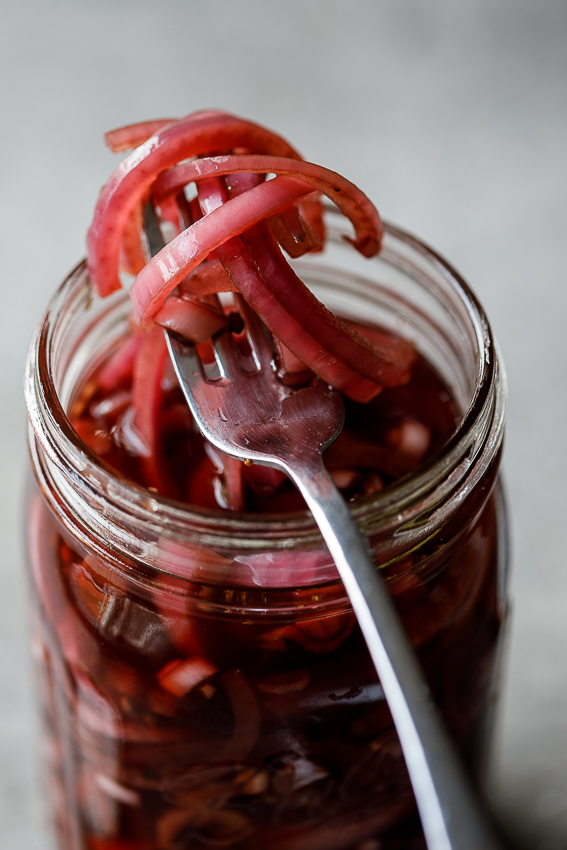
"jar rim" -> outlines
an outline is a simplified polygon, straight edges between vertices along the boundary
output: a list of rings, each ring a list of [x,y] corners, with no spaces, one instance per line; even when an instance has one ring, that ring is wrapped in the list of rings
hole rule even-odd
[[[26,367],[25,386],[27,407],[33,435],[30,440],[36,473],[43,460],[33,448],[34,437],[42,451],[55,466],[50,475],[71,471],[74,485],[88,489],[93,496],[97,490],[116,510],[130,514],[137,522],[167,530],[172,537],[186,538],[199,534],[206,544],[265,549],[267,533],[272,546],[280,541],[286,548],[320,540],[317,526],[308,511],[275,514],[235,513],[187,505],[148,490],[110,467],[81,440],[66,414],[59,397],[49,350],[60,333],[63,307],[81,288],[90,287],[84,260],[71,273],[57,290],[31,342]],[[477,348],[475,390],[471,401],[455,431],[439,452],[417,469],[379,492],[350,503],[351,512],[364,533],[378,524],[383,528],[411,523],[416,517],[416,503],[434,506],[446,498],[459,499],[458,491],[465,478],[471,484],[470,477],[476,464],[478,480],[502,442],[506,395],[506,380],[497,344],[481,303],[459,273],[439,254],[419,239],[392,224],[384,224],[385,243],[399,244],[432,265],[458,295],[467,312],[476,337]],[[108,300],[110,309],[117,301],[112,297]],[[122,291],[116,298],[129,297]]]

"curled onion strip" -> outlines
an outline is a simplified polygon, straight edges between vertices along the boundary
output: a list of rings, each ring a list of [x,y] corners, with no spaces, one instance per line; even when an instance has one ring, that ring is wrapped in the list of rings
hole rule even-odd
[[[171,119],[160,119],[128,125],[110,131],[105,134],[105,141],[111,151],[115,153],[133,149],[143,143],[154,134],[165,127],[177,121],[178,119],[169,118]]]
[[[232,292],[237,291],[226,271],[215,254],[212,254],[204,261],[179,284],[179,289],[180,293],[193,294],[196,292],[201,296],[224,292]],[[156,316],[156,322],[160,322],[160,312]]]
[[[396,386],[404,380],[413,358],[413,349],[405,342],[395,338],[390,346],[373,343],[363,337],[324,307],[299,278],[284,258],[276,242],[265,227],[258,227],[243,235],[243,242],[256,266],[260,269],[263,280],[282,306],[292,315],[300,316],[314,338],[327,348],[328,355],[339,359],[360,375],[383,386]],[[285,338],[285,332],[278,328],[277,334],[283,343],[297,356],[302,359]],[[317,371],[311,363],[304,361],[312,370]]]
[[[152,186],[159,174],[186,159],[203,155],[209,152],[239,149],[252,153],[267,153],[277,156],[299,158],[299,154],[280,136],[254,123],[221,112],[206,112],[193,114],[161,129],[126,157],[112,175],[100,195],[91,227],[87,237],[89,274],[96,291],[103,297],[120,288],[118,273],[119,252],[122,233],[130,212]]]
[[[163,401],[162,377],[168,356],[164,334],[160,327],[156,327],[144,336],[134,364],[132,391],[133,406],[135,411],[135,425],[148,451],[147,456],[140,457],[140,462],[143,468],[147,487],[153,487],[165,495],[177,496],[176,489],[167,472],[167,466],[163,458],[160,425],[160,419]]]
[[[346,217],[350,219],[355,229],[356,237],[353,243],[357,250],[367,257],[373,256],[379,251],[382,233],[382,225],[376,209],[364,193],[344,177],[324,167],[301,160],[265,155],[237,155],[222,157],[210,157],[179,165],[163,174],[156,182],[153,192],[154,199],[159,203],[160,198],[166,197],[189,183],[209,177],[216,177],[241,173],[262,174],[273,173],[277,175],[300,179],[329,197]]]
[[[246,230],[256,222],[271,215],[311,192],[311,187],[304,182],[290,177],[279,177],[259,185],[219,206],[196,222],[165,246],[144,268],[137,277],[132,287],[131,294],[135,315],[142,327],[150,324],[168,296],[182,279],[191,271],[213,250],[232,237]]]
[[[324,232],[319,195],[326,194],[352,223],[355,237],[349,240],[363,256],[372,256],[379,251],[383,231],[377,211],[365,195],[346,179],[328,169],[304,161],[284,139],[261,126],[223,112],[210,111],[193,114],[177,121],[147,122],[113,130],[106,139],[115,150],[142,142],[118,167],[101,194],[88,236],[90,278],[103,297],[119,287],[118,262],[121,243],[130,267],[139,269],[141,246],[130,245],[130,233],[139,219],[140,206],[151,196],[176,236],[138,272],[131,293],[135,316],[144,329],[157,322],[201,344],[224,325],[225,318],[200,305],[196,299],[215,292],[237,289],[289,352],[306,367],[357,401],[368,401],[385,385],[395,385],[405,381],[413,356],[412,348],[400,340],[382,345],[366,339],[328,311],[295,274],[282,255],[280,245],[293,257],[322,247]],[[198,199],[186,201],[184,188],[196,182]]]
[[[205,343],[209,338],[227,325],[228,321],[227,316],[198,300],[194,298],[180,298],[172,294],[159,312],[159,324],[170,329],[184,338],[199,344]]]
[[[218,248],[219,258],[246,301],[260,315],[271,332],[279,336],[287,347],[301,360],[312,368],[323,380],[341,390],[350,397],[361,402],[371,400],[381,389],[374,381],[367,380],[341,362],[307,332],[300,318],[289,313],[269,290],[239,237],[235,237]]]
[[[378,393],[383,382],[394,383],[407,371],[412,354],[409,346],[396,352],[393,362],[385,359],[384,353],[335,317],[318,301],[288,265],[270,234],[256,226],[241,238],[232,239],[217,248],[219,258],[244,298],[261,317],[267,326],[295,356],[326,381],[357,401],[368,401]],[[208,215],[226,208],[235,199],[225,202],[228,193],[220,178],[212,178],[200,184],[199,197],[204,212]],[[258,257],[245,249],[249,243],[258,249]],[[317,326],[317,333],[312,333],[312,324]],[[341,349],[338,357],[336,351],[337,345]]]
[[[308,252],[322,250],[323,244],[322,240],[308,221],[304,219],[300,212],[299,206],[290,207],[283,212],[270,218],[269,223],[273,235],[289,256],[296,258]]]
[[[131,212],[126,222],[122,235],[120,254],[120,263],[125,272],[136,276],[143,268],[147,262],[148,258],[142,239],[143,225],[143,205],[138,203]]]
[[[113,353],[103,367],[98,376],[98,383],[102,390],[107,394],[115,390],[120,384],[130,378],[135,361],[137,357],[143,341],[143,335],[139,330],[129,337],[121,347]]]
[[[251,751],[259,738],[261,720],[260,709],[254,691],[242,673],[236,670],[224,673],[220,679],[220,682],[227,693],[231,702],[234,722],[232,736],[225,744],[220,753],[223,760],[235,760],[244,759]]]

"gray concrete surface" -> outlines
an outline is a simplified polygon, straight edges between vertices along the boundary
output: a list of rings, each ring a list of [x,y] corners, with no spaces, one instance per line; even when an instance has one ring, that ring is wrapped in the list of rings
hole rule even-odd
[[[509,423],[505,464],[514,529],[513,621],[491,796],[517,847],[545,850],[567,849],[567,521],[567,453],[565,449],[567,341],[567,3],[563,0],[291,0],[282,3],[217,0],[48,0],[2,1],[0,22],[0,231],[3,301],[0,313],[0,536],[0,844],[10,850],[47,850],[38,769],[38,747],[30,674],[20,536],[25,424],[20,378],[28,339],[54,287],[84,253],[84,237],[96,195],[116,161],[102,143],[102,131],[125,122],[217,106],[254,118],[290,137],[308,158],[341,171],[365,189],[386,217],[423,237],[454,262],[478,292],[493,321],[505,355],[510,379]]]

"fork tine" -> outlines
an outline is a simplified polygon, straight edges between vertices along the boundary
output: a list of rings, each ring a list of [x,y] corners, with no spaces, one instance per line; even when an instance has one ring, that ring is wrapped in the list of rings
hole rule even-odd
[[[178,362],[183,365],[183,379],[188,385],[193,387],[201,383],[206,380],[206,375],[204,367],[195,345],[180,341],[164,329],[167,346],[176,372],[179,376]]]
[[[238,360],[237,346],[230,330],[226,330],[211,339],[216,362],[220,373],[220,377],[229,380],[234,379],[241,370]]]
[[[247,337],[251,347],[254,358],[257,362],[258,368],[262,370],[269,369],[274,356],[274,352],[267,335],[268,331],[256,312],[252,310],[245,300],[241,296],[237,295],[236,297],[240,313],[244,321]]]

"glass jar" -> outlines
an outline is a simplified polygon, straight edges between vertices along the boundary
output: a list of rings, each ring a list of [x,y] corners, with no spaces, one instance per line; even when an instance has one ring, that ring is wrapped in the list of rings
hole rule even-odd
[[[58,290],[31,344],[26,373],[32,476],[27,517],[28,547],[32,582],[34,639],[45,725],[48,774],[60,850],[177,850],[202,846],[288,850],[334,850],[421,846],[411,788],[389,711],[334,565],[308,514],[239,514],[191,507],[163,498],[115,472],[95,455],[73,430],[65,412],[91,372],[130,330],[130,303],[124,291],[102,301],[93,293],[82,263]],[[505,376],[489,323],[474,294],[447,263],[415,238],[388,225],[381,255],[369,262],[345,246],[339,218],[329,212],[329,251],[296,262],[300,275],[332,310],[345,317],[382,327],[408,339],[444,381],[462,420],[444,448],[415,472],[352,505],[352,511],[392,596],[453,737],[473,773],[478,776],[498,686],[498,658],[505,612],[506,524],[498,475],[504,424]]]

